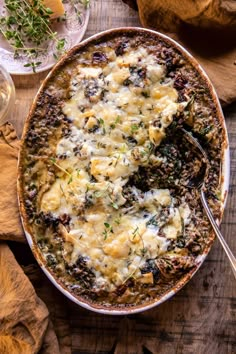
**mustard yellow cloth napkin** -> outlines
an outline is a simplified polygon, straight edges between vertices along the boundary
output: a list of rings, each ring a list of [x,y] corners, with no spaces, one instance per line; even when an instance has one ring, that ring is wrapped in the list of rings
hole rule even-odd
[[[151,28],[162,32],[170,36],[186,47],[195,57],[200,63],[206,71],[215,87],[222,104],[228,104],[236,100],[236,0],[149,0],[122,0],[127,4],[138,9],[141,23],[145,27]]]
[[[49,313],[45,304],[38,298],[32,285],[15,259],[10,249],[5,243],[1,242],[0,245],[0,330],[0,353],[9,354],[27,354],[38,353],[40,349],[42,354],[60,354],[57,338],[49,320]]]
[[[0,239],[18,241],[22,242],[26,242],[21,223],[18,210],[16,187],[17,173],[17,164],[19,144],[15,131],[11,124],[7,123],[0,127]]]
[[[68,315],[66,311],[66,306],[67,300],[49,281],[36,263],[28,265],[22,268],[17,262],[11,250],[5,241],[13,241],[26,242],[19,217],[16,188],[18,150],[19,145],[14,128],[11,124],[7,123],[0,127],[0,241],[0,354],[32,354],[36,353],[45,354],[71,354],[71,341]],[[21,245],[21,249],[25,247],[27,250],[27,245]],[[49,318],[49,311],[53,324],[53,326]]]

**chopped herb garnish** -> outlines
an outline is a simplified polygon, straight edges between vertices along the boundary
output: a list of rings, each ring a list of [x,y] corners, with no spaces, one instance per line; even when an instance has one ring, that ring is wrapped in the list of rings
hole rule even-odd
[[[55,158],[50,158],[50,161],[60,170],[69,176],[68,184],[69,184],[71,183],[73,179],[72,174],[67,171],[67,170],[63,168],[58,164],[57,163]]]
[[[102,134],[105,135],[106,134],[105,123],[103,119],[101,118],[99,118],[98,121],[102,128]]]
[[[106,148],[107,145],[106,144],[101,142],[97,142],[96,147],[99,148]]]
[[[115,122],[110,125],[111,129],[115,129],[116,125],[120,123],[121,119],[120,115],[119,117],[118,115],[115,120]]]
[[[105,222],[104,224],[105,228],[103,232],[104,238],[104,240],[106,240],[108,236],[112,233],[114,233],[113,229],[111,225],[109,223]]]
[[[111,205],[114,209],[118,210],[119,208],[118,204],[114,202],[112,202]]]
[[[130,278],[134,278],[134,276],[133,276],[136,271],[137,271],[138,267],[137,268],[132,271],[134,272],[131,272],[128,276],[123,282],[122,284],[125,284],[127,280],[128,281]]]
[[[119,124],[121,121],[121,117],[119,116],[117,116],[115,122],[115,124]]]
[[[120,216],[113,221],[118,225],[120,225],[121,221],[121,215],[118,215]]]
[[[54,165],[56,163],[56,159],[52,157],[51,156],[50,160]]]
[[[61,184],[60,185],[60,189],[62,193],[62,194],[66,200],[66,196],[63,188]]]
[[[141,236],[139,234],[139,228],[138,225],[132,233],[133,237],[133,240],[136,236],[137,235]]]
[[[126,144],[122,144],[121,148],[119,150],[120,153],[126,153],[127,151],[127,145]]]
[[[132,124],[131,127],[131,134],[134,134],[139,128],[140,127],[136,124]]]
[[[148,251],[146,247],[145,247],[140,250],[142,258],[143,257],[144,257],[147,252]]]
[[[71,174],[70,177],[68,181],[68,185],[69,184],[73,181],[73,176]]]
[[[157,219],[157,215],[155,214],[154,216],[149,219],[146,223],[146,226],[148,226],[152,225],[157,227],[158,226]]]

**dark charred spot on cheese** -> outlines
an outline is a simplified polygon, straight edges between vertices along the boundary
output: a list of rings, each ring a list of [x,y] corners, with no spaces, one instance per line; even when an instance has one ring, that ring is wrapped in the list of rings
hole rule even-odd
[[[74,147],[73,150],[75,156],[80,156],[81,154],[81,152],[80,152],[83,146],[82,143],[81,144]]]
[[[141,269],[141,273],[144,274],[152,272],[153,276],[155,282],[159,281],[160,273],[159,269],[158,268],[154,259],[148,259],[145,264]]]
[[[31,223],[33,222],[36,209],[32,202],[28,199],[26,199],[25,202],[25,207],[26,213],[29,219],[30,224]]]
[[[99,86],[98,80],[94,79],[89,79],[91,80],[86,80],[84,87],[85,87],[84,92],[85,97],[89,98],[90,101],[95,103],[96,102],[100,99],[102,99],[104,95],[104,91],[102,87]]]
[[[128,136],[127,139],[128,143],[132,145],[137,145],[137,141],[134,137],[130,136]]]
[[[144,80],[146,77],[146,70],[145,68],[132,66],[129,68],[130,74],[129,78],[125,79],[123,83],[124,86],[135,85],[133,86],[140,87],[144,87]]]
[[[42,222],[46,227],[50,227],[50,226],[54,228],[54,229],[58,226],[59,222],[59,219],[54,217],[52,214],[53,213],[45,213],[41,212],[39,216],[41,218]]]
[[[127,289],[128,285],[127,287],[127,284],[123,284],[119,286],[118,286],[116,290],[115,291],[116,295],[119,296],[123,295]]]
[[[62,214],[59,218],[60,222],[64,225],[69,225],[69,224],[71,220],[71,219],[70,215],[67,214],[66,213]]]
[[[50,254],[46,256],[47,265],[52,268],[54,268],[57,264],[57,260],[55,256],[55,255]]]
[[[35,198],[37,194],[37,189],[35,185],[34,187],[29,190],[28,192],[28,196],[30,200],[34,199]]]
[[[128,46],[128,42],[126,41],[122,41],[122,43],[121,41],[115,49],[115,52],[117,56],[120,56],[124,54],[126,50],[126,49]]]
[[[185,86],[188,82],[187,78],[186,78],[182,75],[181,74],[177,74],[177,75],[174,80],[174,88],[176,88],[179,92],[179,90],[183,90],[185,87]]]
[[[93,64],[96,64],[105,63],[109,60],[108,59],[105,53],[101,52],[94,52],[92,56],[92,60]]]
[[[91,289],[92,286],[95,278],[95,275],[93,271],[89,268],[88,268],[86,260],[84,257],[80,256],[77,260],[75,264],[69,265],[71,264],[66,264],[66,268],[69,275],[79,283],[83,288],[87,289]]]
[[[178,274],[180,275],[185,273],[187,269],[188,270],[192,269],[195,265],[195,261],[194,257],[189,256],[171,257],[165,256],[157,259],[156,262],[158,268],[161,274],[164,278],[169,278],[174,277]]]

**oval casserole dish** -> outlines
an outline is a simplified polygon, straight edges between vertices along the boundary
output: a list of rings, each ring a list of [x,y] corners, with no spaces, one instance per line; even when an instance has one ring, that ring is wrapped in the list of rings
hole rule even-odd
[[[223,114],[215,91],[209,79],[199,64],[183,47],[163,34],[140,28],[119,28],[100,33],[84,41],[69,51],[55,66],[43,82],[35,99],[25,123],[19,160],[18,191],[21,217],[27,240],[39,265],[54,285],[68,298],[87,309],[105,314],[130,314],[149,309],[168,299],[187,283],[199,268],[210,250],[215,236],[203,211],[197,190],[189,184],[199,170],[201,163],[195,156],[190,147],[175,130],[176,125],[183,126],[193,133],[207,151],[211,165],[210,175],[207,185],[207,197],[216,219],[220,222],[226,200],[229,182],[229,154],[227,133]]]

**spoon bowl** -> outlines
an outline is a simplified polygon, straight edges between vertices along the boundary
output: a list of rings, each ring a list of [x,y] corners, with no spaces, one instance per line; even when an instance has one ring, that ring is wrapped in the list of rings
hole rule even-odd
[[[208,204],[207,199],[205,193],[205,181],[207,180],[209,171],[210,165],[207,154],[198,141],[190,132],[183,128],[180,129],[187,140],[191,145],[193,145],[196,150],[201,158],[202,166],[199,174],[197,180],[191,180],[190,182],[192,186],[195,185],[199,190],[200,194],[200,198],[204,209],[213,229],[221,244],[230,262],[233,273],[236,279],[236,259],[233,254],[221,233],[219,228],[212,213]]]

